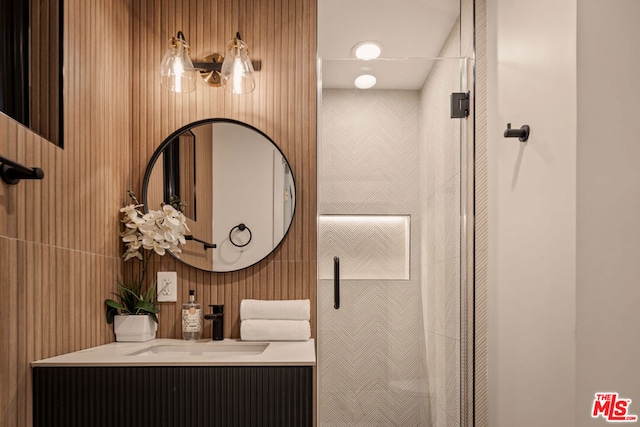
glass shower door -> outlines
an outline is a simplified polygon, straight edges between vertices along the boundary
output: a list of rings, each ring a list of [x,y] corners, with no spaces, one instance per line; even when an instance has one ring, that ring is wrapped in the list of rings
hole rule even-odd
[[[421,87],[410,89],[385,88],[364,90],[322,87],[319,109],[318,182],[318,426],[423,426],[460,425],[461,355],[461,223],[461,155],[463,119],[451,119],[451,92],[465,92],[466,60],[458,58],[385,60],[400,70],[405,66],[425,67],[425,81]],[[338,73],[355,60],[322,60],[320,64],[322,80],[331,73]]]

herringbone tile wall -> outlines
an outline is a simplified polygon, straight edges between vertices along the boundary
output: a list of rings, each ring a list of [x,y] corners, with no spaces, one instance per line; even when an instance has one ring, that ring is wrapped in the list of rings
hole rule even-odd
[[[319,232],[319,258],[327,252],[329,260],[346,245],[351,244],[350,261],[364,266],[372,258],[389,250],[386,238],[371,239],[368,244],[353,244],[348,239],[359,240],[361,235],[396,235],[384,221],[384,217],[371,217],[368,224],[360,223],[359,227],[368,231],[350,233],[348,224],[340,227],[353,237],[335,238],[336,225],[326,227],[324,215],[385,215],[410,216],[410,253],[412,269],[409,280],[390,280],[387,274],[372,275],[360,268],[341,283],[341,306],[339,310],[333,309],[333,280],[319,279],[318,357],[319,369],[319,426],[419,426],[427,389],[421,386],[421,356],[425,348],[422,320],[420,289],[420,237],[421,222],[419,212],[419,93],[415,91],[392,91],[324,90],[322,96],[322,134],[319,155],[319,212],[321,216]],[[346,240],[346,244],[336,244],[336,240]]]

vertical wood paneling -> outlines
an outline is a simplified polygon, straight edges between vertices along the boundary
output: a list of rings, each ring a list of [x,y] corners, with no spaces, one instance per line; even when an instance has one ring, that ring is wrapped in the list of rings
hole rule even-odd
[[[24,181],[12,187],[0,182],[0,286],[4,292],[0,302],[0,342],[4,350],[0,354],[0,426],[31,426],[31,361],[112,341],[113,334],[104,320],[103,301],[114,288],[115,280],[122,276],[120,256],[118,209],[123,202],[131,164],[128,160],[131,144],[131,81],[121,78],[131,70],[130,41],[131,27],[130,0],[90,2],[67,0],[64,9],[64,61],[65,149],[57,147],[0,113],[0,154],[24,164],[42,167],[46,175],[42,181]]]
[[[224,117],[244,121],[263,131],[275,141],[290,162],[296,182],[296,213],[289,233],[275,253],[255,266],[238,272],[224,273],[209,273],[185,266],[168,257],[151,263],[151,278],[160,270],[178,272],[178,303],[162,303],[158,337],[181,337],[180,311],[189,289],[195,289],[197,297],[207,311],[209,304],[225,304],[225,336],[237,338],[240,332],[239,303],[244,298],[280,299],[310,298],[312,302],[312,330],[315,337],[316,219],[316,73],[316,2],[299,0],[222,0],[215,2],[203,0],[135,0],[132,9],[133,108],[132,113],[131,181],[134,190],[139,194],[146,164],[153,152],[169,134],[185,124],[205,118]],[[158,65],[167,47],[167,39],[179,31],[183,31],[191,47],[191,58],[199,60],[214,52],[224,54],[227,42],[239,31],[249,46],[251,58],[262,62],[261,71],[255,73],[257,88],[252,94],[241,96],[233,95],[219,88],[198,84],[196,91],[188,94],[171,94],[159,86]],[[137,266],[125,266],[126,274],[134,274]],[[210,325],[205,325],[205,336],[210,336]]]

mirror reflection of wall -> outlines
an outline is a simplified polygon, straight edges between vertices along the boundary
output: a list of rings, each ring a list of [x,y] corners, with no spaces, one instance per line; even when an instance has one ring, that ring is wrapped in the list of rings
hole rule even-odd
[[[195,187],[196,181],[197,159],[197,155],[195,147],[196,141],[196,136],[190,131],[186,131],[164,150],[163,157],[163,199],[180,211],[189,219],[197,221]]]
[[[151,159],[145,175],[143,198],[148,209],[158,209],[162,203],[170,203],[184,211],[193,238],[217,245],[207,250],[201,242],[191,240],[184,246],[180,259],[187,264],[208,271],[222,272],[238,270],[257,263],[269,254],[280,244],[290,227],[295,209],[295,181],[289,164],[280,150],[268,137],[251,126],[227,119],[212,119],[183,128],[165,140]]]
[[[0,2],[0,110],[56,145],[62,147],[63,132],[62,119],[63,106],[62,97],[62,0],[7,0]]]
[[[212,206],[213,183],[212,178],[212,164],[213,148],[212,144],[213,132],[211,126],[201,126],[182,133],[177,140],[180,146],[184,144],[188,147],[180,149],[187,152],[191,146],[194,157],[189,156],[182,162],[178,175],[181,179],[181,192],[178,196],[183,207],[183,211],[187,217],[187,222],[192,235],[200,238],[208,242],[214,242],[211,238],[214,224],[211,206]],[[198,264],[204,267],[213,265],[213,250],[204,250],[204,246],[191,241],[184,249],[187,259],[197,260]]]

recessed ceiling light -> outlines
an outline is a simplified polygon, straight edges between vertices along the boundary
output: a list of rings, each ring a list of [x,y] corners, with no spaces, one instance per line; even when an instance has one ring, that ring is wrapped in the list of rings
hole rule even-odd
[[[368,89],[372,87],[376,84],[376,77],[372,75],[366,74],[358,76],[355,80],[355,86],[360,89]]]
[[[354,56],[359,59],[365,60],[369,60],[378,58],[381,54],[381,45],[376,42],[372,42],[371,41],[358,43],[352,50]]]

